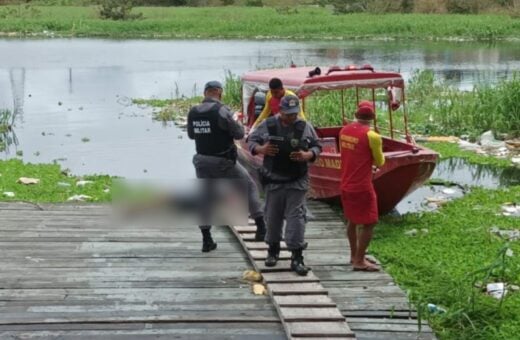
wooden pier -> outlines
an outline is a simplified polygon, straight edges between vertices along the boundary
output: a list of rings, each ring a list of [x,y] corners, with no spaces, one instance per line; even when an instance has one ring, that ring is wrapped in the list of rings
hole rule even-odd
[[[213,233],[219,249],[210,253],[201,253],[201,234],[195,226],[127,226],[114,228],[107,224],[108,207],[101,205],[37,205],[22,203],[0,203],[0,339],[41,337],[67,339],[170,339],[174,338],[243,339],[327,338],[388,339],[435,339],[431,329],[425,324],[419,334],[415,312],[411,310],[405,295],[386,273],[352,272],[344,225],[325,203],[308,202],[314,218],[307,226],[306,235],[309,245],[304,258],[313,271],[306,277],[296,279],[288,270],[288,253],[282,252],[284,257],[274,270],[263,267],[266,245],[251,241],[251,227],[214,228]],[[241,280],[242,272],[253,267],[262,271],[270,296],[253,295],[249,284]],[[295,292],[302,296],[294,298]]]

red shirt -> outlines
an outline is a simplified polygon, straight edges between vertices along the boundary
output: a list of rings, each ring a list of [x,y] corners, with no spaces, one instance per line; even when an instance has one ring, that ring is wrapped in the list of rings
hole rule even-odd
[[[272,96],[269,101],[269,107],[271,112],[271,116],[272,116],[279,113],[280,111],[280,106],[281,98],[277,98],[273,96]]]
[[[343,127],[339,134],[340,142],[342,167],[341,168],[341,188],[343,191],[356,192],[373,190],[372,177],[372,166],[375,162],[377,166],[381,166],[384,162],[384,157],[382,153],[381,138],[378,134],[370,130],[369,126],[354,122]]]

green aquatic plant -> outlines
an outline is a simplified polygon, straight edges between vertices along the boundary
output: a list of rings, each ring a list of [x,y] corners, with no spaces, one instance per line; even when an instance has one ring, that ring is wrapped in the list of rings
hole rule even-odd
[[[500,190],[488,190],[477,188],[464,197],[446,204],[438,212],[410,214],[399,217],[387,216],[382,218],[376,230],[371,250],[402,288],[411,291],[411,300],[441,339],[514,339],[520,328],[520,293],[510,290],[503,299],[496,299],[485,294],[482,288],[485,284],[495,282],[504,282],[508,285],[520,285],[520,245],[516,242],[508,242],[492,234],[489,230],[494,226],[501,229],[514,230],[518,229],[517,218],[501,215],[501,206],[506,202],[520,202],[520,185]],[[429,302],[447,309],[445,313],[430,313],[424,308]],[[417,236],[408,236],[404,232],[411,229],[427,229],[429,233],[423,233]]]

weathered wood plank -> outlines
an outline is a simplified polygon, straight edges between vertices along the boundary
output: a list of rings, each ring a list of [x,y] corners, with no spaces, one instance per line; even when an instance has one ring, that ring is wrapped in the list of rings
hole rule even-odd
[[[255,261],[255,266],[259,271],[263,273],[274,272],[278,272],[291,271],[290,266],[290,261],[284,260],[280,260],[282,261],[278,261],[277,265],[274,267],[269,267],[265,266],[264,261]]]
[[[315,276],[313,272],[309,272],[307,276],[300,276],[291,270],[287,272],[280,272],[264,273],[262,274],[265,282],[269,284],[274,283],[289,283],[310,282],[319,282],[319,278]]]
[[[329,296],[325,295],[278,295],[273,297],[278,306],[283,307],[336,307],[335,303]]]
[[[256,231],[256,226],[234,226],[233,229],[239,233],[255,233]]]
[[[243,315],[243,311],[226,311],[226,315],[223,315],[217,311],[199,311],[189,314],[184,311],[178,314],[172,314],[167,311],[161,311],[161,315],[154,315],[157,313],[149,313],[141,311],[137,313],[124,313],[125,315],[118,316],[117,314],[103,313],[87,313],[82,315],[81,313],[65,313],[56,315],[51,313],[7,313],[0,318],[0,325],[19,324],[35,324],[90,323],[130,323],[153,322],[178,322],[182,323],[189,322],[232,322],[236,323],[245,322],[270,323],[279,321],[278,316],[274,316],[274,312],[267,316],[259,315],[258,310],[256,316],[252,310],[249,315]]]
[[[248,250],[267,250],[269,246],[264,242],[263,241],[261,242],[245,242],[245,245]],[[283,240],[281,243],[280,241],[280,246],[281,250],[287,250],[287,246],[285,242]]]
[[[338,321],[345,321],[344,316],[339,312],[337,308],[333,307],[324,307],[320,308],[312,307],[281,307],[280,310],[282,319],[286,322],[305,322]]]
[[[261,250],[249,250],[250,256],[255,260],[265,260],[267,256],[267,251]],[[291,258],[291,253],[287,251],[281,251],[279,256],[280,260],[287,260]]]
[[[291,336],[296,337],[348,337],[353,338],[354,334],[345,322],[289,322],[288,325]]]
[[[312,295],[319,294],[328,294],[327,290],[320,284],[315,282],[306,282],[302,283],[275,283],[268,285],[269,292],[270,290],[273,295],[303,295],[308,294]]]

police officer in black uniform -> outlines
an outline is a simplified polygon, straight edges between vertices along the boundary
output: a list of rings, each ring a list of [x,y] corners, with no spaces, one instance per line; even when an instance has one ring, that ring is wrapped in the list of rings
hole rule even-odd
[[[262,154],[264,158],[260,174],[265,193],[265,214],[267,226],[266,242],[269,246],[267,257],[265,261],[265,266],[275,266],[279,258],[280,248],[284,219],[286,220],[285,235],[285,240],[288,250],[292,251],[291,269],[300,275],[307,275],[309,268],[303,263],[303,251],[306,247],[304,236],[306,219],[305,214],[305,196],[309,186],[308,163],[314,161],[321,151],[317,136],[311,124],[297,117],[300,109],[298,96],[286,95],[280,101],[280,114],[263,121],[249,136],[249,149],[252,154]]]
[[[239,179],[246,180],[249,211],[250,216],[254,219],[257,227],[255,239],[261,242],[265,237],[265,225],[262,205],[260,201],[256,185],[243,166],[237,163],[237,149],[234,141],[244,138],[244,127],[233,118],[233,114],[229,108],[221,103],[223,88],[221,83],[217,81],[209,81],[204,88],[204,99],[201,104],[192,107],[188,114],[188,124],[187,128],[189,138],[195,140],[197,153],[193,158],[197,179]],[[202,252],[208,252],[216,249],[217,245],[213,240],[211,234],[211,225],[200,225],[203,238]]]

